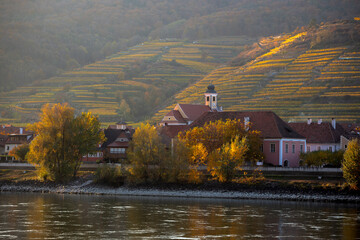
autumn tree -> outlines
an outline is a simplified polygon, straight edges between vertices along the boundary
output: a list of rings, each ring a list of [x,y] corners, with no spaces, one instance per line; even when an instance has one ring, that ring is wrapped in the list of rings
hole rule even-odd
[[[104,135],[100,128],[100,124],[97,118],[90,113],[84,113],[75,117],[74,110],[66,103],[64,104],[55,104],[53,105],[47,104],[43,106],[39,122],[29,125],[28,129],[34,131],[36,136],[30,145],[30,149],[28,155],[28,162],[38,165],[39,174],[41,178],[57,181],[66,181],[76,174],[81,164],[81,159],[83,155],[95,152],[97,145],[104,140]]]
[[[118,108],[119,115],[121,119],[127,119],[125,120],[131,119],[131,109],[129,105],[126,101],[125,99],[122,99],[119,105],[119,110]]]
[[[236,119],[232,120],[228,119],[226,121],[220,120],[213,122],[206,123],[203,127],[195,127],[183,133],[179,134],[178,138],[183,140],[192,151],[191,156],[189,159],[190,166],[193,170],[189,177],[193,176],[195,180],[199,180],[201,173],[198,169],[200,165],[208,165],[208,170],[218,176],[222,170],[228,167],[224,166],[227,164],[232,165],[235,161],[237,167],[245,162],[255,163],[257,161],[262,159],[263,155],[260,150],[261,142],[258,131],[251,130],[251,124],[244,126],[240,119]],[[240,148],[239,152],[231,157],[229,150],[232,146]],[[223,163],[224,165],[220,165],[223,164],[215,159],[217,158],[222,158],[226,159]],[[222,176],[221,179],[229,179],[231,174],[229,171],[229,177]],[[242,139],[246,139],[246,146]],[[210,158],[212,163],[209,165]],[[237,159],[235,160],[235,155]]]
[[[354,189],[359,189],[360,187],[360,140],[356,139],[350,141],[346,150],[344,154],[344,157],[342,169],[344,177],[350,186]]]
[[[26,160],[26,156],[29,151],[29,144],[23,144],[18,146],[17,146],[12,149],[9,153],[9,155],[15,157],[16,160],[18,160],[22,161]]]
[[[162,179],[167,182],[184,182],[188,180],[189,173],[190,169],[188,160],[191,155],[191,151],[186,145],[184,141],[175,138],[173,147],[174,147],[172,154],[167,154],[164,159],[163,163],[162,172]]]
[[[263,156],[260,150],[261,142],[260,136],[260,132],[255,130],[251,130],[251,122],[248,126],[244,126],[240,119],[227,119],[226,121],[220,120],[213,122],[206,123],[203,127],[196,127],[189,130],[183,133],[179,133],[179,138],[184,140],[188,146],[194,146],[200,143],[205,147],[207,153],[211,153],[212,151],[221,147],[225,143],[230,143],[237,135],[240,138],[247,137],[249,146],[249,151],[246,153],[245,160],[253,163],[258,160],[262,160]]]
[[[129,158],[131,166],[129,170],[130,176],[130,181],[137,182],[152,182],[157,181],[161,179],[161,172],[162,162],[164,158],[164,151],[165,147],[161,140],[155,127],[148,124],[143,124],[138,128],[136,130],[133,136],[128,153]]]
[[[248,151],[248,145],[246,136],[241,139],[237,136],[230,142],[224,143],[222,147],[216,149],[210,154],[208,167],[209,171],[213,177],[221,182],[228,182],[232,180],[235,176],[240,167],[244,164],[246,152]]]

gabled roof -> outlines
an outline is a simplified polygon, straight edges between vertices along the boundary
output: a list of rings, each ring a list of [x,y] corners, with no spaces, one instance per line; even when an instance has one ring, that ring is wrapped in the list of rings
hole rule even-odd
[[[182,112],[187,116],[182,116],[186,119],[190,121],[194,121],[206,112],[210,112],[211,111],[210,107],[206,105],[194,104],[177,104],[177,106],[173,109],[175,110],[179,110],[180,114]],[[177,109],[178,108],[180,109]]]
[[[119,135],[118,134],[117,138],[124,138],[128,139],[131,138],[130,133],[128,133],[125,131],[121,131]]]
[[[360,128],[360,124],[358,123],[339,123],[341,126],[347,133],[352,134],[357,134],[358,131],[357,128]]]
[[[117,138],[121,138],[125,137],[131,140],[132,136],[132,135],[134,132],[134,130],[130,131],[119,129],[113,129],[109,128],[105,130],[104,129],[105,138],[106,136],[106,141],[102,144],[101,148],[103,149],[107,147],[111,144],[115,142]],[[130,144],[127,142],[122,142],[128,144]]]
[[[260,136],[264,138],[271,138],[278,139],[283,138],[300,139],[304,139],[304,137],[292,129],[290,126],[274,113],[270,111],[265,111],[261,112],[211,112],[205,113],[199,118],[190,125],[189,128],[197,127],[201,127],[206,123],[212,121],[231,119],[241,119],[243,122],[245,117],[249,117],[249,122],[250,120],[252,130],[257,130],[261,132]]]
[[[5,144],[19,144],[30,143],[33,137],[33,135],[32,135],[29,137],[28,138],[29,134],[10,134],[6,140]]]
[[[177,110],[172,110],[168,112],[163,119],[162,122],[168,122],[166,123],[174,122],[174,120],[171,120],[165,118],[167,117],[174,117],[176,120],[176,122],[183,123],[187,123],[187,121],[182,117],[181,113]]]
[[[304,122],[300,123],[289,123],[292,128],[296,131],[307,138],[307,143],[340,143],[340,136],[346,134],[346,132],[343,127],[339,124],[337,122],[336,126],[336,129],[333,128],[331,123],[325,122],[320,123],[313,122],[309,124],[306,122]]]

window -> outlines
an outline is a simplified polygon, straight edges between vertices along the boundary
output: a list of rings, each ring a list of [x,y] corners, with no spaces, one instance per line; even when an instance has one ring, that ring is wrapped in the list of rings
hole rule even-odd
[[[275,152],[276,151],[275,146],[275,144],[273,143],[271,144],[270,145],[270,150],[271,152]]]
[[[292,153],[295,153],[295,145],[293,143],[292,148]]]
[[[303,153],[303,145],[300,145],[300,152]]]
[[[288,144],[286,144],[285,147],[285,153],[288,153]]]
[[[7,150],[10,150],[10,148],[11,147],[7,146]]]
[[[347,145],[345,145],[345,149],[347,149]]]
[[[110,148],[110,153],[118,154],[121,153],[125,153],[125,148]]]
[[[216,101],[216,99],[214,95],[213,97],[213,101]]]
[[[288,167],[289,165],[288,160],[285,160],[283,165],[285,166],[283,167]]]
[[[117,138],[116,141],[121,142],[126,142],[129,140],[126,138]]]
[[[210,101],[210,97],[208,95],[207,97],[207,101]]]

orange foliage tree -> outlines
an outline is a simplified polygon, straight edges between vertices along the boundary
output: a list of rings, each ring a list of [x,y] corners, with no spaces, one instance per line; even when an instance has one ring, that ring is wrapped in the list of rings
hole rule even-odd
[[[197,127],[179,134],[178,138],[182,140],[186,143],[186,146],[190,148],[192,153],[189,162],[193,170],[193,175],[198,176],[194,179],[199,180],[201,174],[198,170],[198,167],[202,165],[207,165],[208,169],[212,174],[214,176],[221,181],[229,181],[232,179],[233,173],[228,172],[224,175],[221,175],[224,169],[234,169],[247,162],[253,163],[264,158],[260,148],[262,143],[260,137],[260,132],[251,129],[251,126],[246,126],[238,119],[231,120],[227,119],[226,121],[220,120],[213,122],[206,123],[203,127]]]

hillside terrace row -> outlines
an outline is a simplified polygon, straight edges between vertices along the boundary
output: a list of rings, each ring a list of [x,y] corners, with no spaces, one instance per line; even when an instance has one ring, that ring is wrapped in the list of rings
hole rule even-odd
[[[265,158],[262,162],[258,162],[259,165],[265,164],[268,165],[288,167],[300,167],[300,154],[303,152],[320,151],[319,150],[336,152],[341,149],[346,149],[349,141],[354,138],[360,138],[359,125],[352,123],[338,123],[333,119],[329,122],[323,122],[320,118],[317,122],[313,122],[310,118],[307,122],[297,123],[287,123],[273,112],[269,111],[241,112],[225,112],[217,106],[217,99],[218,95],[214,85],[209,85],[205,94],[205,104],[177,104],[174,109],[167,113],[159,124],[159,133],[167,144],[170,149],[173,145],[173,141],[177,136],[179,132],[188,130],[195,127],[200,127],[211,121],[231,119],[239,119],[244,122],[246,127],[250,122],[251,129],[260,131],[260,136],[263,140],[262,149]],[[83,157],[83,162],[97,162],[101,161],[112,162],[121,162],[127,158],[126,153],[135,130],[124,122],[120,122],[115,125],[111,125],[104,130],[106,141],[98,146],[95,154],[91,154]],[[16,146],[26,143],[30,143],[34,136],[32,132],[26,131],[22,128],[16,127],[9,125],[0,125],[0,155],[6,155]]]

